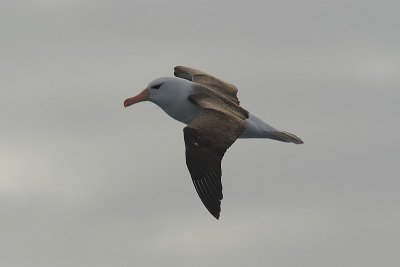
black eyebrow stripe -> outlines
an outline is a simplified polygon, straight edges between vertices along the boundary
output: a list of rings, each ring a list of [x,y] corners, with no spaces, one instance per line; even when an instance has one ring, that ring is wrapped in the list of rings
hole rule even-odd
[[[152,88],[157,89],[159,89],[163,83],[160,83],[160,84],[152,86]]]

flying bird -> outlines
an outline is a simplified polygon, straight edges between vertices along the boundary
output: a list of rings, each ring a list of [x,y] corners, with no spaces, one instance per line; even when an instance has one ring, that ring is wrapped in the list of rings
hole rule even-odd
[[[187,125],[183,130],[186,152],[186,163],[196,190],[201,200],[207,209],[215,218],[219,219],[221,208],[222,192],[221,173],[221,161],[227,149],[239,138],[264,138],[296,144],[303,144],[302,140],[295,135],[284,131],[278,130],[241,107],[237,95],[237,88],[233,85],[202,71],[182,66],[178,66],[174,68],[174,77],[167,77],[159,78],[150,82],[146,88],[136,96],[128,98],[124,101],[124,106],[127,107],[139,102],[148,101],[155,103],[171,117]]]

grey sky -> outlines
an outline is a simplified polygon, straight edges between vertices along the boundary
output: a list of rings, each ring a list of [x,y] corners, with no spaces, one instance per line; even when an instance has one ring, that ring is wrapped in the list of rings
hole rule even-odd
[[[400,5],[398,1],[245,1],[235,4],[230,1],[91,1],[65,0],[9,1],[0,1],[0,124],[0,265],[8,267],[65,266],[323,266],[400,266],[400,234],[399,125],[400,105]],[[306,142],[299,146],[264,140],[238,140],[228,151],[223,162],[224,197],[220,221],[216,221],[203,206],[196,193],[185,165],[182,124],[171,119],[152,103],[142,103],[125,110],[122,105],[124,99],[139,92],[154,78],[172,75],[174,65],[186,65],[204,70],[236,85],[242,105],[253,113],[278,128],[293,132]]]

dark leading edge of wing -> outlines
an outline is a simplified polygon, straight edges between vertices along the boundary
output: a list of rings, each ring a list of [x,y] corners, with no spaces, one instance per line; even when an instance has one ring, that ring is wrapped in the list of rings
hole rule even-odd
[[[189,127],[185,127],[184,132],[184,137],[186,149],[186,163],[192,178],[196,190],[201,200],[210,213],[216,218],[219,219],[221,201],[223,197],[222,191],[221,174],[221,161],[225,152],[207,140],[200,131]]]
[[[186,163],[192,178],[194,185],[199,196],[203,203],[211,214],[218,219],[220,215],[221,208],[220,207],[223,196],[222,191],[221,174],[221,162],[225,152],[231,146],[244,130],[244,120],[235,117],[228,113],[208,108],[204,108],[195,120],[184,129],[184,137],[186,149]]]

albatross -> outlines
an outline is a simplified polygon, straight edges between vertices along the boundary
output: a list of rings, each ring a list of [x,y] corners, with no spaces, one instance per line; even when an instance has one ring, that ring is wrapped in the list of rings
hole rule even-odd
[[[151,81],[146,88],[137,95],[126,99],[124,103],[124,108],[143,101],[149,101],[155,103],[171,117],[187,125],[183,130],[185,146],[186,163],[195,188],[202,202],[210,213],[218,220],[220,216],[222,195],[221,170],[221,161],[227,149],[239,138],[266,138],[288,143],[303,144],[302,140],[294,134],[276,129],[241,107],[237,95],[237,88],[233,85],[202,71],[192,68],[178,65],[174,70],[174,77],[163,77]]]

